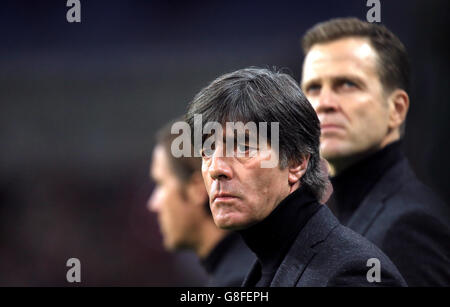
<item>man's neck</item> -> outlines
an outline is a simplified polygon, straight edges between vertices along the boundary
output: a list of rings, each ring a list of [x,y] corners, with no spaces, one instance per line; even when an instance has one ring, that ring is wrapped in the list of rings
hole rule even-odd
[[[214,224],[212,217],[206,217],[210,220],[205,221],[202,226],[199,232],[199,237],[196,246],[195,252],[197,256],[201,259],[205,259],[211,252],[214,248],[228,233],[228,231],[220,229]]]

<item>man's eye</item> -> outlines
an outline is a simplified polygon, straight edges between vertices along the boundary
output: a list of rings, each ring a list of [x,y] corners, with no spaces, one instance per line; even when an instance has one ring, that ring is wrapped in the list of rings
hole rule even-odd
[[[321,88],[320,85],[316,84],[315,84],[308,86],[306,89],[306,93],[310,95],[311,95],[315,94],[319,92]]]
[[[237,144],[237,148],[239,152],[245,152],[249,150],[249,146],[245,144]]]
[[[356,87],[356,84],[354,82],[347,80],[346,80],[342,82],[342,87],[345,88],[352,88]]]
[[[203,148],[201,151],[201,153],[202,157],[207,158],[211,157],[214,153],[214,150],[210,148]]]

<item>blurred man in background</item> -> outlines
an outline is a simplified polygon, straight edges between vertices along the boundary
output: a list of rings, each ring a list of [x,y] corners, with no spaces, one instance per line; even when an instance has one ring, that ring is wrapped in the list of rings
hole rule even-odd
[[[148,209],[158,214],[158,220],[166,249],[172,251],[185,249],[194,251],[200,259],[203,266],[210,277],[206,286],[240,286],[255,257],[245,245],[239,235],[217,228],[213,221],[209,207],[209,200],[201,174],[201,158],[191,157],[175,158],[171,153],[171,143],[178,135],[171,133],[171,123],[157,133],[157,144],[154,148],[151,169],[151,177],[156,185],[148,203]]]
[[[303,36],[302,45],[305,56],[302,79],[302,89],[316,111],[321,123],[321,155],[330,163],[334,193],[327,203],[342,223],[365,236],[381,248],[397,266],[410,286],[450,285],[450,236],[448,207],[416,178],[401,149],[401,139],[410,102],[408,92],[410,73],[408,58],[405,47],[395,35],[382,25],[368,23],[352,18],[329,20],[316,25]]]

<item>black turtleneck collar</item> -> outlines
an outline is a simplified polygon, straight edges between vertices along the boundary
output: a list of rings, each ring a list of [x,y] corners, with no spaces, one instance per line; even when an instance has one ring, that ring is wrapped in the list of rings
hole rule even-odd
[[[261,270],[259,280],[249,281],[257,286],[269,286],[277,269],[299,232],[311,217],[321,206],[317,201],[314,195],[306,188],[301,187],[287,196],[274,210],[267,218],[247,229],[239,231],[248,247],[255,253],[258,259]]]
[[[366,196],[386,171],[390,168],[397,162],[403,158],[401,147],[401,141],[397,141],[387,146],[381,150],[358,162],[331,179],[333,186],[333,193],[327,204],[343,225],[346,225],[352,215],[362,202]]]

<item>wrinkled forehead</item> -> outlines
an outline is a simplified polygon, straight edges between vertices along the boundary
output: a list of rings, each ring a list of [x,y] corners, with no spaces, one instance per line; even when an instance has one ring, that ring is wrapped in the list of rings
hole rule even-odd
[[[369,40],[364,38],[346,38],[324,43],[320,43],[313,46],[308,53],[307,56],[312,60],[319,58],[326,58],[338,60],[349,56],[356,57],[363,59],[368,59],[373,57],[376,53],[371,45]]]
[[[207,138],[218,138],[220,142],[220,140],[227,141],[234,140],[238,139],[248,141],[266,140],[266,137],[271,135],[271,125],[264,122],[257,123],[255,122],[229,122],[222,124],[214,123],[210,125],[207,123],[204,128],[203,135],[203,141]],[[261,130],[265,130],[264,133],[260,133]]]
[[[323,77],[334,77],[343,74],[355,74],[359,73],[370,74],[375,74],[378,57],[376,52],[371,45],[368,39],[360,38],[346,38],[326,43],[317,44],[313,46],[306,56],[304,61],[302,83],[314,78]]]
[[[165,148],[162,145],[158,144],[160,145],[156,145],[154,149],[153,148],[152,160],[150,164],[149,171],[150,178],[152,178],[156,180],[158,180],[163,177],[167,174],[172,175],[172,173],[169,162],[168,155]]]

